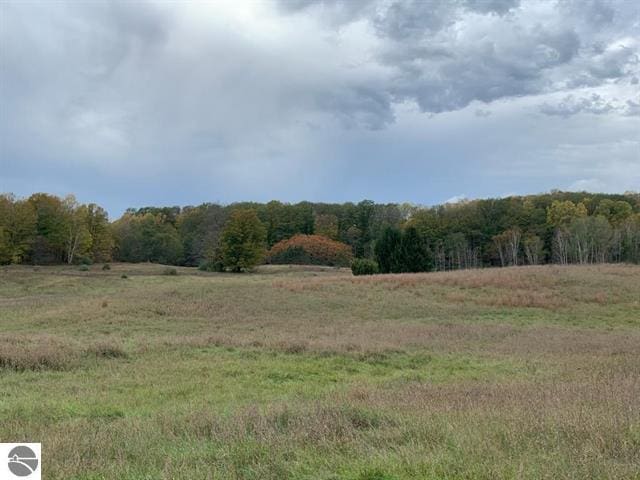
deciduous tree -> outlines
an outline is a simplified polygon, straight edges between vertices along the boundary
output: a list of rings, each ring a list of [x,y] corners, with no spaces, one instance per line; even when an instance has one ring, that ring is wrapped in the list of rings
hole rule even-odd
[[[249,270],[259,263],[263,258],[265,250],[266,232],[265,228],[259,219],[255,211],[251,209],[239,209],[232,212],[225,226],[221,240],[221,246],[222,260],[225,267],[237,272]]]
[[[538,236],[534,234],[528,234],[524,237],[523,244],[524,250],[527,263],[531,265],[536,265],[541,263],[543,252],[544,245],[542,239]]]

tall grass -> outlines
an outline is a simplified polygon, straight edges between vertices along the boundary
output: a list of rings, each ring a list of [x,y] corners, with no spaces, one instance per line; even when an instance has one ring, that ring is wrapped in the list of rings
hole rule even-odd
[[[111,264],[111,269],[79,272],[76,267],[2,268],[0,287],[0,439],[43,442],[47,479],[342,479],[351,480],[637,478],[640,459],[640,267],[620,265],[528,267],[470,271],[354,277],[346,269],[265,267],[252,275],[218,274],[177,267],[178,278],[164,275],[164,266]]]

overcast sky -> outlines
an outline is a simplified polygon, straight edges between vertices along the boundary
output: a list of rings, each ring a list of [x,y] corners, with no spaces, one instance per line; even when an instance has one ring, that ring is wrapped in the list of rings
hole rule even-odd
[[[306,1],[242,2],[237,0],[195,3],[0,1],[0,190],[25,196],[39,190],[59,194],[75,193],[81,202],[96,201],[116,217],[128,206],[188,204],[249,200],[374,201],[432,204],[449,200],[541,192],[554,189],[618,192],[640,189],[640,10],[636,1],[444,0],[414,1]]]

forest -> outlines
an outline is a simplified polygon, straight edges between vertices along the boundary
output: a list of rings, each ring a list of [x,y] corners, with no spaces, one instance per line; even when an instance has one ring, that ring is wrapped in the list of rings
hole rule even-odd
[[[128,210],[119,218],[111,222],[105,209],[93,203],[81,204],[71,195],[63,198],[44,193],[36,193],[27,198],[18,198],[11,194],[0,195],[0,264],[86,264],[111,262],[154,262],[171,265],[198,266],[204,269],[243,271],[259,263],[307,263],[343,266],[357,263],[364,273],[408,272],[518,265],[621,262],[640,263],[640,193],[610,194],[553,191],[544,194],[473,200],[428,207],[409,204],[379,204],[368,200],[339,204],[303,202],[292,204],[273,201],[266,203],[201,204],[197,206],[147,207]]]

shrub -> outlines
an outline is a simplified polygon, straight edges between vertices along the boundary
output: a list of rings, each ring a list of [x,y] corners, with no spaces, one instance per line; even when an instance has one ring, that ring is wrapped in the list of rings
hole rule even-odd
[[[174,268],[170,267],[166,267],[163,272],[163,275],[167,275],[174,276],[178,274],[177,270]]]
[[[351,265],[351,268],[353,275],[371,275],[379,273],[378,265],[375,261],[368,259],[354,259]]]
[[[80,258],[78,263],[82,265],[91,265],[93,264],[93,260],[90,257],[84,256]]]
[[[81,271],[89,271],[89,266],[86,264],[81,264],[78,269]]]
[[[103,271],[106,271],[111,269],[111,267],[109,263],[105,263],[102,268]]]
[[[122,279],[127,279],[128,277],[127,275],[123,273],[121,276]]]
[[[224,272],[224,265],[221,260],[210,260],[202,262],[198,267],[198,270],[202,271],[213,272]]]
[[[352,259],[352,254],[351,247],[343,243],[335,241],[320,235],[310,235],[298,234],[288,239],[280,241],[273,246],[268,254],[268,263],[277,264],[305,264],[335,266],[349,266]]]

